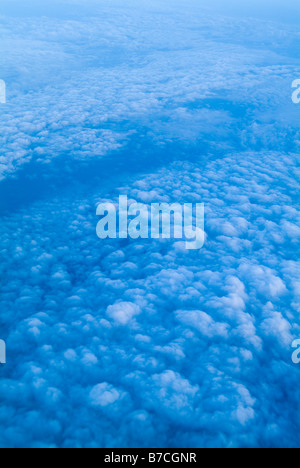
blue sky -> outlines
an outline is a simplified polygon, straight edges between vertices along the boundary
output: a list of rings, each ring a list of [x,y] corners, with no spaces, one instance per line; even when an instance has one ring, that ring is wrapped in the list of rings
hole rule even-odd
[[[298,2],[229,2],[167,1],[138,2],[96,1],[25,2],[3,0],[0,11],[0,76],[7,84],[7,104],[0,107],[0,197],[1,231],[0,338],[7,342],[7,364],[0,369],[0,447],[299,447],[299,367],[292,364],[292,341],[300,337],[299,314],[299,107],[291,102],[291,83],[300,76]],[[100,241],[96,235],[96,204],[117,201],[120,194],[138,202],[205,202],[207,242],[201,251],[187,252],[180,241]]]

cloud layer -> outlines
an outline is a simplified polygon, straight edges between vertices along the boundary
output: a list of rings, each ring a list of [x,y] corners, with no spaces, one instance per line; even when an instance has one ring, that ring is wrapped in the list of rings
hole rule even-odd
[[[6,39],[2,58],[11,100],[0,115],[2,156],[0,160],[2,181],[18,180],[20,192],[45,170],[55,195],[38,193],[34,202],[25,203],[1,218],[0,338],[6,340],[8,364],[0,369],[0,446],[9,447],[299,447],[299,368],[291,363],[291,343],[300,336],[299,269],[299,129],[297,108],[291,104],[290,85],[300,66],[293,48],[300,35],[293,25],[213,15],[207,8],[182,12],[182,5],[105,6],[87,2],[85,18],[63,1],[64,10],[47,11],[47,16],[5,14],[0,31]],[[137,202],[205,202],[207,242],[201,251],[187,251],[182,241],[99,240],[96,235],[96,207],[99,202],[116,202],[120,193]],[[82,167],[87,180],[78,177]],[[106,172],[93,173],[95,166]],[[72,186],[63,182],[73,178]]]

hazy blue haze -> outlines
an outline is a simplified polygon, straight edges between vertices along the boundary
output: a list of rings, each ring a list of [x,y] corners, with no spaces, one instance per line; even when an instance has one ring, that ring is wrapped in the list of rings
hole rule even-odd
[[[0,338],[7,342],[7,364],[0,367],[0,447],[300,447],[300,368],[292,363],[292,340],[300,338],[299,199],[299,107],[291,102],[292,81],[300,77],[299,2],[278,0],[244,1],[118,1],[86,0],[36,1],[2,0],[0,8],[0,77],[7,83],[7,105],[0,105],[0,272]],[[96,235],[96,204],[118,200],[119,193],[139,202],[205,202],[207,242],[201,251],[187,252],[181,241],[100,241]]]

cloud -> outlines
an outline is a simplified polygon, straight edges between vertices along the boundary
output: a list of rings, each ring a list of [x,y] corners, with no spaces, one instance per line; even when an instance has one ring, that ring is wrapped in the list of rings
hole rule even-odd
[[[104,384],[99,384],[92,389],[89,396],[90,396],[90,400],[92,405],[95,406],[105,407],[110,405],[114,403],[118,400],[120,399],[120,393],[114,388],[108,384],[106,383],[102,383]]]
[[[216,323],[209,315],[204,312],[198,311],[178,311],[176,315],[179,321],[186,325],[197,329],[204,335],[211,338],[217,336],[222,336],[226,338],[228,325],[224,323]]]
[[[291,77],[297,69],[292,44],[299,31],[292,25],[219,15],[199,7],[188,9],[179,2],[136,6],[86,2],[86,7],[72,1],[54,9],[47,3],[47,15],[42,20],[32,2],[27,14],[4,14],[0,32],[6,37],[0,65],[8,85],[9,100],[0,117],[2,131],[1,182],[10,209],[1,218],[0,338],[7,343],[7,365],[1,368],[0,446],[13,447],[298,447],[299,368],[291,363],[291,342],[299,336],[299,264],[295,253],[299,250],[298,152],[299,126],[293,108],[288,108]],[[206,241],[201,251],[189,252],[175,240],[99,240],[96,235],[96,204],[106,201],[116,203],[120,193],[137,202],[205,202]]]
[[[108,307],[107,311],[107,315],[111,318],[118,324],[123,325],[127,325],[132,319],[132,318],[141,313],[141,311],[140,307],[133,303],[126,302],[122,302]]]

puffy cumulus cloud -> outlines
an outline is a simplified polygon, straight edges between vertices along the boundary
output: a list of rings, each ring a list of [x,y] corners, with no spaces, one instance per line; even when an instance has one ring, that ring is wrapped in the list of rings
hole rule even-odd
[[[1,114],[3,153],[1,157],[1,176],[15,175],[25,200],[14,210],[14,185],[5,185],[12,210],[1,218],[0,269],[0,336],[7,341],[8,364],[1,368],[0,446],[8,447],[299,447],[299,369],[291,364],[291,341],[299,336],[299,235],[298,130],[293,113],[282,103],[290,98],[290,77],[296,70],[292,45],[298,33],[293,26],[212,15],[207,11],[183,9],[181,3],[137,7],[86,3],[87,16],[80,15],[67,7],[59,16],[50,9],[42,20],[34,16],[4,17],[0,27],[6,38],[4,56],[14,64],[14,87],[9,90],[11,101]],[[119,194],[127,194],[131,202],[205,202],[206,243],[201,251],[187,251],[182,242],[165,240],[99,240],[96,235],[96,205],[104,200],[117,203]],[[34,179],[22,178],[22,165],[26,161],[47,162],[48,182],[56,189],[45,193],[40,186],[34,202],[27,201],[25,191]],[[104,161],[98,174],[92,161],[101,157]],[[60,155],[66,163],[62,171],[55,161]],[[65,182],[68,176],[73,179],[72,187]],[[82,181],[81,169],[89,181]],[[19,42],[26,32],[26,43]]]
[[[198,311],[178,311],[177,316],[178,320],[184,324],[190,327],[198,329],[203,335],[208,337],[223,336],[227,337],[227,331],[228,325],[224,323],[216,323],[209,315],[204,312]]]
[[[126,145],[130,136],[137,131],[156,139],[162,144],[167,141],[202,142],[212,146],[212,151],[223,151],[233,147],[236,142],[244,149],[266,147],[288,150],[299,149],[298,119],[292,105],[284,105],[290,100],[290,85],[299,71],[295,58],[294,45],[298,39],[298,28],[259,20],[250,21],[244,18],[224,17],[192,0],[188,9],[180,0],[176,5],[165,2],[154,2],[152,6],[130,2],[126,4],[87,1],[84,8],[79,2],[65,0],[51,5],[44,1],[42,18],[34,3],[27,11],[16,15],[13,7],[6,6],[7,14],[2,16],[0,31],[3,41],[0,65],[3,76],[7,83],[7,105],[1,108],[1,135],[0,178],[9,177],[26,162],[50,163],[57,158],[73,161],[103,158],[106,154]],[[261,106],[268,106],[268,112],[260,113]]]
[[[106,383],[102,383],[95,386],[91,391],[89,397],[90,395],[90,400],[92,405],[95,406],[105,407],[113,404],[121,398],[120,394],[115,388],[110,385]]]
[[[126,325],[132,320],[134,316],[138,315],[141,311],[140,307],[137,305],[133,303],[127,302],[122,302],[108,307],[107,311],[107,315],[111,318],[118,324],[122,325]]]
[[[102,199],[110,199],[105,187],[98,186],[87,195],[85,186],[77,199],[67,191],[58,199],[38,201],[29,208],[2,218],[1,273],[6,280],[1,287],[1,328],[5,330],[10,359],[3,371],[0,389],[4,403],[1,415],[1,446],[101,446],[105,447],[130,446],[298,446],[297,433],[289,428],[297,426],[298,386],[299,370],[291,364],[291,342],[299,335],[298,315],[299,305],[297,264],[294,254],[300,243],[295,236],[292,241],[282,226],[297,223],[295,170],[298,155],[250,152],[231,154],[198,167],[198,163],[177,162],[150,174],[132,179],[120,191],[133,200],[151,202],[146,195],[146,186],[155,201],[200,201],[205,203],[207,240],[201,252],[178,249],[176,240],[150,241],[99,240],[96,236],[95,208],[102,190]],[[8,413],[12,418],[13,431],[6,426]],[[118,198],[118,189],[111,200],[114,204]],[[36,429],[28,430],[29,424],[37,424]]]

